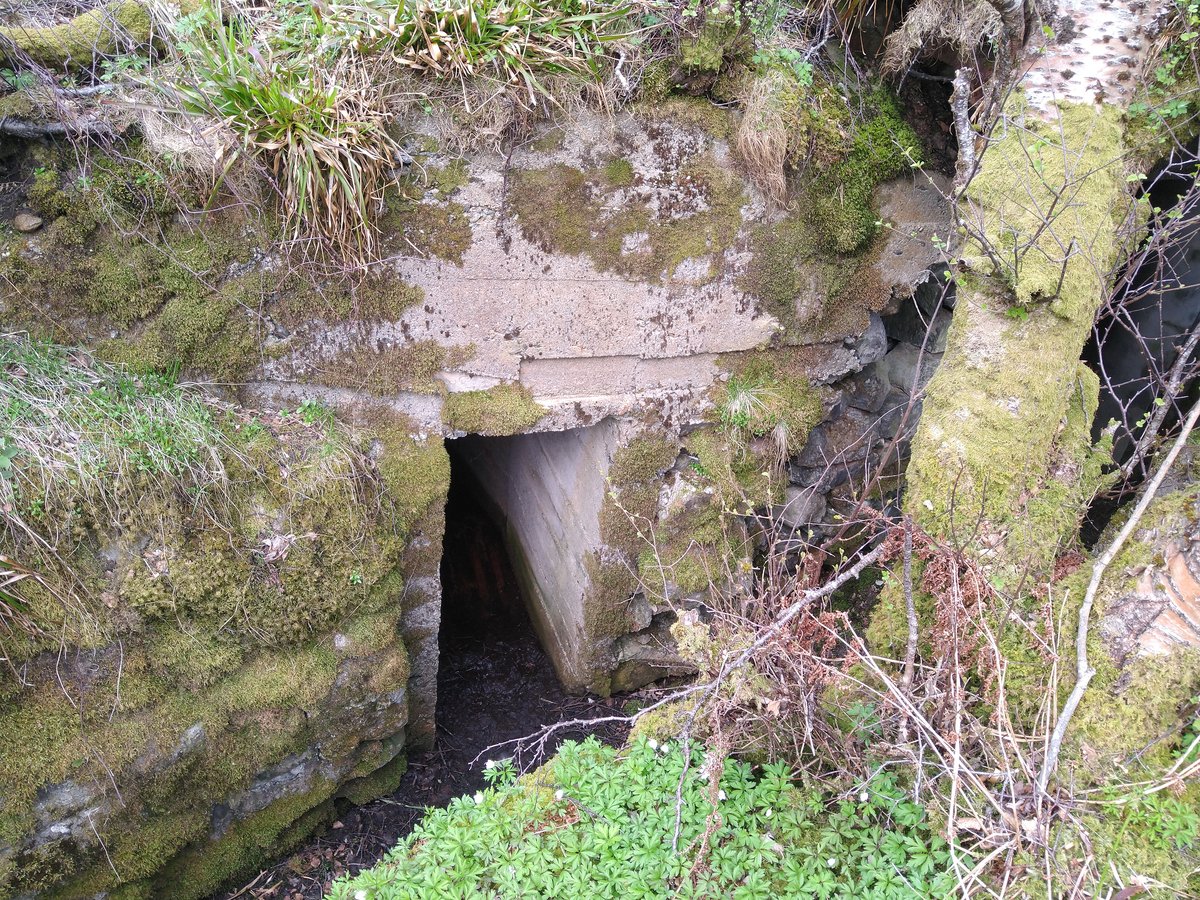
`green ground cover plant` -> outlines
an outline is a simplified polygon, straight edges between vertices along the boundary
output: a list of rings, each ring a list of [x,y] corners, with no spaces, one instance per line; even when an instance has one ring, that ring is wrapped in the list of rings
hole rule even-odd
[[[909,799],[894,777],[884,772],[838,796],[800,786],[786,762],[754,767],[692,745],[687,760],[680,744],[639,737],[626,750],[608,747],[591,738],[581,743],[567,742],[547,767],[518,779],[509,763],[489,764],[492,787],[428,815],[417,830],[373,869],[335,884],[329,900],[394,900],[439,897],[686,898],[715,897],[751,900],[782,898],[911,898],[949,895],[954,885],[946,844],[937,836],[923,809]]]

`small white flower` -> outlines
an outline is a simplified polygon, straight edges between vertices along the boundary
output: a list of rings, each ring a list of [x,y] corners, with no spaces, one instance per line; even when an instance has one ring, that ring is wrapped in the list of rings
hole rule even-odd
[[[662,753],[666,754],[670,752],[670,745],[665,742],[659,748]]]
[[[354,895],[354,900],[367,900],[368,896],[366,890],[357,890]]]
[[[555,793],[555,797],[556,801],[562,801],[565,795],[565,791],[562,789],[558,789]]]
[[[484,800],[484,796],[482,792],[476,792],[474,796],[474,801],[477,805],[482,804]]]
[[[647,744],[651,750],[658,750],[659,745],[656,739],[652,738],[647,740]]]
[[[773,813],[772,809],[768,808],[767,808],[764,813],[764,818],[768,818],[772,817]]]
[[[836,857],[830,857],[827,861],[828,867],[833,868],[837,866],[838,861]]]
[[[723,801],[727,799],[726,791],[722,790],[718,790],[718,800]]]
[[[869,798],[868,792],[864,790],[860,793],[858,798],[860,803],[866,803]]]
[[[496,764],[495,760],[488,759],[485,764],[485,770],[491,770],[495,768]]]

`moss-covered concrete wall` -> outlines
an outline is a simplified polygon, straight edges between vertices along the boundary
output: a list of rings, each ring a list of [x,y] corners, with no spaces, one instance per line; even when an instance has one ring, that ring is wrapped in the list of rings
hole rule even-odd
[[[440,438],[422,438],[401,417],[376,415],[371,428],[345,427],[317,407],[294,413],[261,413],[194,400],[204,412],[214,482],[189,483],[187,470],[117,470],[100,481],[24,479],[37,471],[36,445],[22,444],[3,488],[37,538],[7,530],[0,552],[32,575],[3,597],[5,611],[20,610],[23,628],[4,632],[0,697],[0,897],[203,897],[290,846],[336,814],[339,803],[364,801],[394,789],[404,769],[406,744],[427,742],[432,731],[431,677],[436,679],[436,591],[418,603],[418,589],[436,571],[449,466]],[[128,414],[120,398],[141,397],[136,379],[114,374],[109,414],[120,421],[118,459],[142,460],[178,423],[156,423],[152,404]]]
[[[436,700],[441,542],[449,464],[441,442],[466,435],[541,449],[544,462],[499,461],[493,483],[560,476],[564,490],[547,489],[540,527],[512,526],[534,595],[549,598],[535,618],[567,684],[606,693],[689,671],[667,633],[678,602],[691,603],[749,559],[741,487],[766,504],[781,500],[787,474],[764,494],[757,480],[780,433],[785,454],[799,454],[817,423],[842,414],[846,378],[872,369],[888,347],[878,319],[931,265],[930,247],[913,233],[944,230],[945,206],[923,180],[894,178],[907,163],[893,137],[904,132],[895,105],[881,92],[864,99],[870,126],[863,139],[829,149],[828,165],[798,188],[804,203],[771,206],[733,156],[734,118],[707,100],[681,99],[553,124],[510,154],[451,155],[428,128],[410,147],[417,162],[389,194],[383,223],[389,256],[366,275],[292,270],[263,197],[189,190],[139,141],[83,161],[63,149],[32,148],[17,168],[36,230],[0,234],[0,313],[13,328],[93,351],[138,373],[186,373],[248,414],[246,449],[229,460],[229,491],[215,519],[146,476],[129,485],[121,515],[95,505],[74,519],[69,563],[94,601],[86,616],[67,616],[51,594],[36,598],[43,631],[0,694],[0,741],[25,749],[0,759],[0,892],[155,897],[181,882],[196,897],[302,836],[346,798],[357,802],[389,789],[403,769],[404,747],[431,741]],[[772,399],[770,416],[749,424],[750,453],[715,430],[728,380],[741,379]],[[596,425],[606,438],[571,455],[569,430]],[[656,546],[672,558],[668,574],[651,564]],[[875,205],[896,228],[875,227]]]

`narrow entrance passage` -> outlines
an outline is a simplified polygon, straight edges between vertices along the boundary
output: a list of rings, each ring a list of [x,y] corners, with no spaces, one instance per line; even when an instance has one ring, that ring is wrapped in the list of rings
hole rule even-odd
[[[565,690],[538,635],[555,635],[554,622],[570,621],[569,603],[579,599],[572,562],[581,566],[581,522],[595,521],[595,511],[570,500],[571,473],[579,473],[579,483],[603,486],[603,478],[581,449],[596,448],[587,436],[607,439],[608,431],[593,429],[559,434],[494,438],[474,437],[446,442],[451,460],[451,484],[447,505],[441,571],[442,594],[435,740],[432,749],[409,751],[407,770],[394,794],[342,813],[333,830],[310,839],[301,850],[243,888],[223,895],[222,900],[244,897],[266,884],[281,889],[277,896],[321,900],[334,875],[356,872],[373,865],[417,824],[426,808],[444,806],[454,798],[483,789],[485,757],[474,760],[490,746],[533,734],[545,724],[613,715],[627,702],[627,697],[596,698]],[[544,627],[536,629],[521,589],[523,583],[515,570],[501,521],[506,522],[543,563],[540,599],[544,607],[553,604]],[[605,743],[619,744],[627,734],[623,724],[610,723],[561,731],[543,746],[543,754],[517,756],[522,770],[537,765],[567,739],[580,740],[592,733]],[[514,756],[511,746],[490,753],[496,759]],[[584,499],[602,490],[579,491]],[[490,480],[486,489],[477,473]]]
[[[463,450],[450,441],[451,485],[447,506],[441,577],[443,590],[438,687],[437,726],[439,752],[449,755],[448,770],[468,776],[472,758],[487,746],[528,735],[544,723],[558,717],[558,709],[572,701],[564,691],[531,623],[501,530],[486,505],[485,494],[463,458]]]

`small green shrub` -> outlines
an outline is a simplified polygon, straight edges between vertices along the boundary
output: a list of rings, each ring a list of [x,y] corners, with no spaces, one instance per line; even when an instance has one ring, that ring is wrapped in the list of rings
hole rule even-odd
[[[821,399],[804,376],[782,372],[768,353],[752,356],[740,364],[725,384],[725,391],[720,403],[719,412],[722,424],[744,445],[749,438],[772,437],[778,441],[780,452],[785,455],[799,451],[807,441],[810,433],[823,417]]]
[[[954,883],[947,845],[935,833],[921,807],[909,800],[890,774],[882,773],[847,799],[838,800],[797,786],[786,763],[767,764],[755,773],[747,763],[726,759],[715,798],[700,769],[706,750],[694,744],[687,774],[679,745],[638,738],[629,749],[617,750],[590,738],[580,744],[567,742],[547,766],[528,779],[515,780],[512,768],[504,763],[489,768],[491,788],[427,815],[422,824],[375,868],[335,883],[329,900],[393,900],[444,897],[694,898],[717,897],[750,900],[785,898],[901,898],[950,896]],[[693,868],[703,835],[711,825],[706,858]],[[680,787],[679,838],[675,848],[676,792]]]

